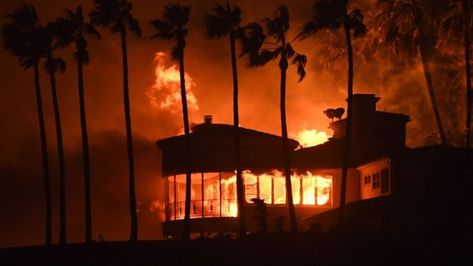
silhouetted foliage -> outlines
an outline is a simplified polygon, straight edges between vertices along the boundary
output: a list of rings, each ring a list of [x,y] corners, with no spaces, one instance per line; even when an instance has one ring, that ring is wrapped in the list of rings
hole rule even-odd
[[[311,34],[315,34],[322,29],[326,29],[336,31],[343,28],[345,34],[347,50],[348,64],[347,105],[347,113],[343,156],[342,161],[342,170],[340,196],[339,224],[343,225],[345,221],[344,217],[346,200],[346,190],[348,170],[348,165],[352,135],[352,117],[353,79],[354,73],[352,39],[364,36],[366,32],[366,28],[363,22],[364,16],[360,9],[347,10],[348,6],[348,0],[318,0],[314,2],[312,20],[305,24],[303,29],[298,37],[305,38]]]
[[[283,5],[278,8],[274,18],[265,18],[263,21],[265,25],[264,29],[257,23],[250,23],[244,30],[242,40],[243,50],[242,55],[248,54],[248,65],[251,67],[260,67],[279,57],[279,67],[281,72],[280,93],[280,111],[281,129],[284,165],[284,171],[287,197],[286,201],[288,205],[291,228],[293,232],[297,232],[297,223],[292,194],[291,176],[290,157],[288,143],[286,113],[286,78],[288,65],[288,61],[292,59],[292,64],[296,65],[300,82],[305,78],[305,66],[307,63],[307,57],[295,51],[290,41],[287,40],[287,33],[289,29],[289,13],[287,7]]]
[[[183,238],[187,240],[190,239],[190,221],[191,199],[191,153],[190,130],[188,112],[186,90],[185,79],[184,56],[184,50],[186,46],[185,39],[188,31],[186,27],[189,20],[190,6],[182,6],[178,4],[170,4],[165,7],[162,19],[156,19],[149,22],[154,29],[155,33],[150,37],[167,40],[173,40],[177,43],[172,49],[172,59],[179,61],[180,83],[180,88],[185,138],[185,147],[186,177],[186,186],[185,195],[186,193]]]
[[[186,46],[185,38],[186,38],[188,32],[187,28],[185,28],[189,20],[190,6],[183,6],[176,4],[171,4],[166,6],[162,19],[157,19],[150,21],[151,26],[154,28],[155,32],[151,37],[152,39],[154,38],[168,40],[172,40],[176,41],[176,45],[172,49],[171,55],[174,60],[178,60],[184,50]]]
[[[442,11],[440,15],[436,17],[436,23],[439,33],[439,40],[436,46],[447,50],[455,50],[451,48],[457,48],[454,43],[463,43],[464,52],[465,84],[466,91],[465,95],[466,99],[466,112],[465,135],[465,147],[470,149],[471,127],[472,100],[473,94],[471,83],[471,31],[473,27],[473,22],[471,14],[473,7],[473,1],[469,0],[449,0],[441,9]]]
[[[85,97],[83,75],[83,65],[89,63],[89,55],[87,47],[87,38],[91,36],[99,39],[100,35],[94,26],[84,18],[82,7],[78,6],[75,10],[66,9],[64,17],[59,18],[51,25],[56,34],[55,43],[55,47],[64,48],[71,45],[75,45],[74,59],[76,60],[78,72],[78,86],[81,128],[83,157],[83,164],[85,192],[84,198],[85,202],[85,240],[88,244],[92,242],[92,214],[91,207],[90,184],[90,166],[88,138],[86,117],[85,104]]]
[[[213,7],[211,13],[206,14],[205,18],[205,22],[208,38],[213,38],[217,39],[229,36],[232,68],[233,90],[233,112],[234,128],[235,150],[235,165],[236,173],[237,195],[239,226],[239,236],[242,237],[246,235],[245,216],[245,203],[244,186],[242,177],[241,154],[239,124],[239,117],[238,94],[239,94],[238,85],[237,65],[236,56],[236,40],[240,38],[242,34],[242,27],[240,26],[241,18],[241,9],[237,6],[231,6],[227,1],[226,5],[217,5]]]
[[[266,207],[266,203],[262,199],[254,198],[250,200],[254,203],[254,209],[255,211],[253,217],[258,227],[257,233],[266,234],[268,233],[268,215]]]
[[[446,144],[446,138],[438,106],[430,68],[430,61],[435,52],[435,45],[437,41],[436,32],[434,26],[434,18],[439,8],[443,1],[439,0],[430,1],[422,0],[417,1],[413,0],[404,1],[382,0],[378,0],[378,4],[380,11],[377,15],[377,26],[380,32],[381,44],[391,50],[396,56],[411,60],[419,55],[422,63],[424,74],[432,108],[441,142],[442,144]]]
[[[91,24],[110,28],[111,32],[115,34],[120,34],[121,41],[123,68],[123,85],[124,105],[125,121],[127,140],[127,149],[129,168],[129,187],[131,227],[130,234],[130,241],[136,241],[138,237],[138,227],[136,201],[135,182],[135,172],[132,130],[131,123],[131,117],[128,80],[128,61],[126,36],[129,31],[141,37],[141,29],[137,20],[132,16],[132,4],[126,0],[94,0],[95,9],[90,13]]]
[[[4,49],[9,51],[16,57],[21,68],[25,70],[32,68],[34,69],[35,94],[40,134],[41,149],[45,199],[45,241],[46,245],[52,245],[52,217],[51,194],[51,186],[47,145],[47,140],[44,120],[43,103],[40,86],[39,67],[39,61],[45,54],[47,50],[47,44],[44,33],[46,29],[40,24],[35,8],[30,5],[23,4],[11,13],[7,15],[7,23],[3,25],[1,35],[4,47]]]

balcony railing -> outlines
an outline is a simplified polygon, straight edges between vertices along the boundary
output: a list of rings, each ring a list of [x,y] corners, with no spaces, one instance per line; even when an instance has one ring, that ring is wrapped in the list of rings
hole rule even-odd
[[[207,200],[192,200],[191,203],[190,218],[194,219],[197,218],[225,217],[237,217],[237,204],[235,199],[224,200],[212,199]],[[166,217],[170,220],[177,220],[184,219],[185,213],[185,201],[181,201],[177,202],[170,202],[167,206],[167,213]]]

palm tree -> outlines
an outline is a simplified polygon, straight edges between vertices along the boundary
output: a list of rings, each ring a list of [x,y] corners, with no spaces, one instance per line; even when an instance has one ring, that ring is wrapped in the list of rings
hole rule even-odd
[[[438,21],[441,43],[448,47],[451,47],[454,41],[458,41],[462,38],[463,39],[465,71],[466,105],[466,115],[465,138],[465,147],[470,149],[471,127],[471,108],[472,101],[471,72],[471,67],[470,63],[471,57],[471,41],[470,32],[473,22],[471,19],[471,0],[449,0],[442,10],[442,14],[438,17]]]
[[[63,145],[62,128],[60,110],[56,84],[56,72],[64,72],[66,67],[65,63],[61,58],[57,57],[53,54],[54,50],[53,44],[53,40],[55,36],[53,24],[48,24],[44,33],[47,41],[47,49],[45,55],[45,61],[44,68],[49,75],[52,93],[52,99],[54,112],[57,147],[59,166],[59,181],[60,189],[59,187],[60,199],[59,201],[60,205],[59,214],[60,218],[59,229],[59,244],[66,244],[66,180],[64,147]]]
[[[433,22],[437,8],[435,6],[443,1],[409,0],[402,1],[390,0],[378,0],[380,11],[377,16],[377,20],[379,25],[381,40],[383,44],[391,49],[394,54],[399,55],[404,55],[409,58],[419,55],[422,63],[424,75],[427,87],[432,109],[442,144],[446,145],[446,138],[436,99],[430,66],[430,60],[434,53],[434,48],[436,41],[436,36]]]
[[[347,10],[348,0],[319,0],[315,2],[313,9],[313,16],[311,21],[305,24],[304,28],[300,35],[302,37],[306,37],[310,34],[316,33],[322,29],[327,29],[335,31],[343,27],[346,42],[348,66],[347,101],[347,113],[342,164],[341,189],[340,195],[339,224],[343,225],[345,221],[346,187],[347,181],[348,165],[350,160],[352,131],[352,123],[353,107],[352,109],[354,73],[352,38],[356,38],[364,35],[366,31],[363,21],[364,17],[360,9],[356,9],[349,11]]]
[[[242,39],[243,47],[243,53],[249,54],[249,66],[256,67],[264,66],[270,61],[279,57],[280,79],[280,114],[282,138],[283,164],[285,178],[286,196],[289,212],[291,231],[297,233],[297,223],[293,200],[291,178],[290,153],[288,145],[288,139],[286,115],[286,80],[288,65],[288,61],[292,58],[292,63],[296,65],[299,77],[301,82],[305,76],[305,66],[307,62],[307,57],[296,52],[292,46],[292,42],[287,40],[287,33],[289,29],[289,13],[286,6],[282,5],[277,9],[275,18],[264,18],[266,35],[260,25],[256,24],[250,24],[245,30],[245,34]],[[271,41],[266,41],[267,36],[271,38]]]
[[[87,48],[87,38],[90,36],[100,39],[100,35],[92,24],[84,19],[82,7],[79,5],[75,10],[65,9],[65,16],[58,19],[53,25],[57,34],[56,41],[56,46],[63,48],[75,44],[76,51],[74,53],[74,58],[77,64],[78,76],[79,105],[80,107],[80,119],[82,138],[83,164],[85,191],[85,239],[86,243],[92,243],[92,223],[91,204],[90,181],[90,165],[87,127],[85,105],[85,97],[83,77],[83,66],[89,62],[89,54]]]
[[[235,150],[235,164],[237,172],[236,176],[237,190],[237,196],[239,224],[239,233],[240,237],[244,237],[246,232],[245,219],[244,186],[242,178],[242,174],[239,127],[238,86],[237,66],[236,55],[236,40],[242,33],[242,27],[240,26],[241,18],[241,9],[237,6],[231,6],[227,1],[226,5],[216,5],[211,12],[206,15],[205,20],[208,38],[219,39],[228,36],[230,44],[232,70],[233,84],[233,108],[234,128]]]
[[[34,72],[34,79],[37,110],[40,134],[43,173],[45,204],[45,241],[46,245],[52,245],[52,218],[50,178],[48,153],[47,148],[47,142],[44,119],[43,106],[43,101],[40,88],[39,67],[40,58],[44,55],[46,49],[44,45],[43,34],[44,29],[40,23],[35,8],[30,5],[23,4],[11,13],[7,15],[8,22],[2,26],[2,37],[4,45],[4,49],[9,51],[17,58],[21,68],[25,70],[33,68]]]
[[[162,19],[155,19],[149,22],[156,32],[151,37],[152,39],[175,40],[176,44],[172,49],[171,57],[179,62],[180,80],[180,87],[182,107],[185,138],[185,154],[186,176],[186,186],[185,191],[186,195],[185,204],[185,212],[183,238],[187,240],[190,239],[190,220],[191,186],[191,149],[190,132],[185,82],[184,51],[186,44],[185,39],[187,35],[187,31],[186,26],[189,20],[190,6],[182,6],[179,4],[170,4],[165,7]]]
[[[131,226],[130,241],[136,241],[138,237],[138,230],[136,206],[135,180],[133,142],[132,136],[131,117],[128,80],[128,69],[127,46],[126,37],[129,31],[136,34],[137,36],[141,36],[141,29],[138,22],[133,16],[131,12],[132,8],[132,4],[126,0],[94,0],[95,8],[90,14],[92,24],[106,27],[110,27],[111,32],[115,34],[120,34],[121,41],[123,68],[123,84],[124,106],[125,120],[127,140],[127,146],[129,170],[129,186],[130,206]]]
[[[470,148],[471,126],[471,107],[473,94],[471,84],[471,73],[470,56],[471,58],[470,50],[471,42],[470,38],[471,12],[469,5],[469,0],[462,0],[463,18],[464,45],[465,68],[466,80],[466,112],[467,114],[466,118],[465,141],[465,146],[467,149]]]

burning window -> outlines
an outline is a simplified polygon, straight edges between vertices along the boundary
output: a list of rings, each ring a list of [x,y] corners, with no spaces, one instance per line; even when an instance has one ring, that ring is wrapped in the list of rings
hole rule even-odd
[[[294,174],[291,178],[292,191],[294,204],[326,206],[331,204],[332,192],[332,177],[328,176],[314,175],[309,172],[305,174]],[[243,176],[245,185],[246,201],[251,203],[251,199],[259,196],[258,198],[263,199],[266,204],[286,204],[286,195],[285,178],[281,172],[275,171],[258,175],[251,174],[248,170]],[[254,188],[256,186],[256,194]]]
[[[235,217],[239,214],[236,199],[236,177],[235,173],[194,173],[191,177],[191,218],[222,217]],[[294,204],[312,206],[326,206],[331,204],[332,192],[332,176],[314,175],[308,172],[305,174],[294,174],[291,178],[293,197]],[[277,171],[256,175],[248,171],[243,171],[243,176],[245,188],[245,200],[250,203],[252,198],[259,198],[264,200],[266,204],[286,204],[286,195],[285,178],[281,172]],[[166,198],[167,202],[166,206],[168,219],[173,220],[183,219],[185,210],[185,193],[186,179],[185,175],[175,175],[167,178]]]

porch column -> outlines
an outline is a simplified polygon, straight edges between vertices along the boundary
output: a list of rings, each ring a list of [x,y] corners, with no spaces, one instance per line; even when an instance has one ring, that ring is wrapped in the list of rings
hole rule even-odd
[[[174,175],[174,220],[178,219],[177,218],[177,190],[176,175]]]
[[[165,178],[165,220],[168,221],[170,220],[169,203],[169,178],[167,175]]]
[[[219,172],[219,214],[221,218],[222,216],[222,187],[221,183],[222,177],[221,172]]]
[[[202,218],[204,218],[204,173],[201,173],[201,196],[202,202],[201,206]]]

